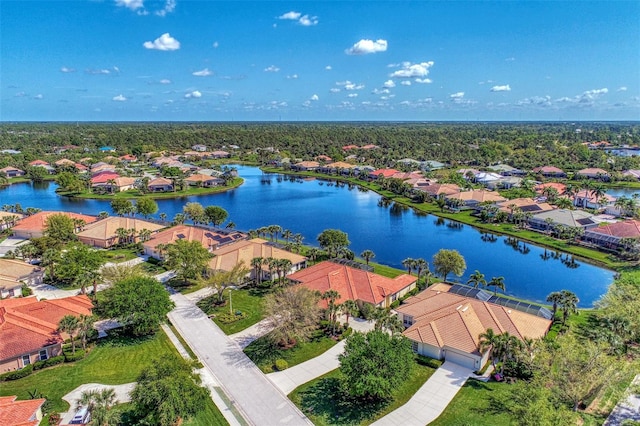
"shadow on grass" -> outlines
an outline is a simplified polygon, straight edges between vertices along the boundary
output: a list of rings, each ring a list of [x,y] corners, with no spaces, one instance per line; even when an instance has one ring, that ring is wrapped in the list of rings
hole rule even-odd
[[[244,353],[257,365],[261,365],[274,362],[279,357],[280,351],[276,343],[274,343],[272,339],[267,336],[263,336],[253,342],[245,348]]]
[[[306,414],[324,418],[329,424],[352,425],[359,424],[365,420],[373,418],[389,404],[391,400],[365,400],[355,398],[348,394],[340,378],[329,377],[319,381],[318,383],[299,393],[302,410]]]
[[[155,339],[155,335],[137,336],[133,336],[126,331],[122,329],[116,329],[109,331],[108,337],[98,340],[98,346],[103,347],[123,347],[134,346],[147,341]]]

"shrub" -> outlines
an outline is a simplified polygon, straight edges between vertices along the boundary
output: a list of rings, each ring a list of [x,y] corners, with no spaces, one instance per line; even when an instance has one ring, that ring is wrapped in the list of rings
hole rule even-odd
[[[286,369],[288,368],[288,364],[286,360],[282,359],[277,359],[274,364],[274,366],[277,371],[281,371]]]
[[[0,381],[7,381],[16,380],[30,375],[33,371],[33,366],[34,365],[30,364],[21,369],[13,371],[0,375]]]
[[[83,359],[86,355],[84,351],[80,349],[76,349],[76,350],[75,354],[71,353],[72,352],[66,353],[64,353],[64,356],[65,362],[69,363],[70,362],[74,362]]]
[[[56,413],[51,413],[49,417],[48,424],[51,426],[57,425],[60,423],[61,419],[61,418],[60,414]]]
[[[417,354],[416,355],[416,362],[420,365],[425,366],[436,369],[439,368],[442,363],[441,361],[425,356]]]
[[[23,284],[21,288],[21,293],[22,297],[27,297],[33,294],[33,292],[31,288],[30,288],[25,284]]]
[[[340,340],[342,340],[346,338],[350,335],[352,334],[353,330],[351,327],[349,327],[345,329],[340,336]]]
[[[64,356],[55,356],[57,357],[52,357],[45,360],[35,362],[33,365],[33,370],[37,370],[59,364],[64,362],[65,358]]]
[[[233,314],[227,312],[220,314],[216,315],[216,319],[222,323],[226,324],[234,322],[245,318],[247,315],[246,313],[238,311],[237,311]]]
[[[394,309],[400,306],[401,301],[398,299],[399,300],[395,300],[390,306],[391,309]]]

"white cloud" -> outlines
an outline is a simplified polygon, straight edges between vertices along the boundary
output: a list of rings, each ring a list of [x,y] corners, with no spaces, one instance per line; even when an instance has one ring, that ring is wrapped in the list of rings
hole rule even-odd
[[[341,90],[338,88],[331,88],[330,91],[332,93],[339,93]]]
[[[623,91],[627,91],[628,88],[626,86],[622,86],[617,89],[618,92]]]
[[[316,16],[311,17],[308,15],[303,15],[298,21],[298,23],[303,26],[312,26],[317,25],[319,21],[318,20]]]
[[[395,82],[392,80],[388,80],[382,85],[386,88],[392,88],[396,86]]]
[[[298,79],[298,75],[296,74],[292,74],[294,75],[287,75],[286,78],[289,79]]]
[[[162,79],[158,82],[161,84],[171,84],[172,82],[171,80],[167,79]]]
[[[510,85],[508,84],[506,85],[498,85],[494,86],[489,90],[492,92],[498,92],[511,91]]]
[[[118,95],[112,98],[112,101],[123,102],[129,100],[126,97],[121,94]]]
[[[266,72],[279,72],[280,70],[281,69],[274,65],[271,65],[263,70]]]
[[[510,62],[511,62],[515,61],[515,57],[509,57],[505,59],[505,61]]]
[[[193,98],[198,98],[202,97],[202,93],[200,91],[196,90],[185,94],[184,97],[188,99]]]
[[[116,5],[121,7],[125,7],[133,11],[135,11],[144,7],[143,0],[116,0]]]
[[[607,94],[608,92],[608,88],[604,88],[600,89],[595,89],[583,92],[583,94],[577,97],[578,101],[583,103],[587,103],[592,101],[600,97],[600,95]]]
[[[430,68],[434,65],[433,61],[424,62],[412,64],[411,62],[406,61],[400,64],[401,69],[398,70],[389,75],[393,78],[423,78],[427,76],[430,72]]]
[[[530,98],[526,98],[517,102],[516,101],[516,105],[523,106],[547,107],[552,105],[551,97],[547,95],[548,96],[534,96]]]
[[[219,43],[220,42],[216,41],[212,44],[213,48],[217,48],[219,47]]]
[[[159,10],[154,13],[158,16],[162,16],[163,17],[170,13],[174,11],[176,6],[176,1],[174,0],[166,0],[165,3],[164,7],[160,10]]]
[[[298,20],[301,16],[302,14],[299,12],[292,11],[285,13],[277,18],[279,19],[284,20]]]
[[[407,86],[411,86],[411,81],[407,80],[403,80],[402,82],[401,80],[401,85]]]
[[[64,73],[72,73],[76,71],[75,69],[66,67],[67,66],[62,66],[64,67],[61,67],[60,71]]]
[[[361,55],[387,51],[388,44],[386,40],[380,39],[375,41],[367,39],[362,39],[356,43],[350,48],[344,51],[349,55]]]
[[[88,69],[85,71],[87,74],[98,75],[106,75],[111,74],[111,71],[108,69]]]
[[[34,96],[33,99],[39,100],[43,99],[43,95],[42,94],[38,94]]]
[[[347,95],[349,98],[353,98],[358,97],[358,93],[351,93]]]
[[[389,89],[377,89],[377,88],[373,90],[372,93],[377,95],[380,94],[388,94],[390,93]]]
[[[205,77],[213,75],[213,72],[211,71],[207,68],[204,69],[199,71],[197,71],[193,72],[192,75],[200,77]]]
[[[331,65],[327,65],[325,68],[325,70],[329,71],[332,70],[332,66]]]
[[[318,95],[316,94],[315,94],[311,96],[310,99],[312,101],[318,101],[319,99]]]
[[[341,86],[343,86],[345,90],[360,90],[365,88],[365,84],[355,84],[348,80],[345,81],[337,82],[336,81],[336,85]]]
[[[465,93],[463,92],[456,92],[458,93],[451,94],[450,97],[452,99],[462,99],[464,97]]]
[[[423,79],[419,78],[417,78],[413,81],[420,84],[428,84],[432,83],[432,80],[427,78]]]
[[[25,97],[28,95],[23,91],[19,92],[18,92],[13,96],[16,97]]]
[[[146,49],[151,49],[165,51],[169,51],[178,50],[180,47],[180,42],[174,38],[168,33],[164,33],[159,37],[152,42],[148,41],[144,42],[143,45]]]

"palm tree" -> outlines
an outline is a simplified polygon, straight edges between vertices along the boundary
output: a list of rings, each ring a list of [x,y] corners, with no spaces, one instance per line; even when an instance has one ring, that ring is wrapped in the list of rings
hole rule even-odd
[[[474,288],[483,287],[487,285],[487,282],[485,278],[485,275],[480,272],[479,270],[475,270],[475,272],[471,274],[469,279],[466,284],[472,284]]]
[[[567,290],[561,290],[561,294],[562,296],[560,302],[558,303],[563,313],[563,317],[562,326],[566,325],[566,321],[571,313],[578,314],[577,305],[579,301],[578,297],[572,292]]]
[[[494,289],[494,295],[497,294],[497,289],[501,289],[504,293],[505,289],[504,277],[491,277],[493,278],[487,283],[487,287],[493,287]]]
[[[64,332],[68,334],[70,338],[72,345],[72,353],[75,354],[75,346],[74,335],[79,327],[79,322],[78,318],[72,315],[66,315],[58,322],[58,329],[60,332]]]
[[[364,250],[360,255],[360,257],[364,259],[366,263],[366,265],[369,265],[369,261],[374,258],[375,258],[375,254],[372,250],[366,249],[368,250]]]
[[[422,272],[426,270],[427,272],[429,267],[429,266],[428,262],[424,259],[423,258],[419,258],[414,260],[414,265],[413,265],[416,270],[417,274],[417,278],[419,282]]]
[[[167,216],[166,213],[163,212],[159,214],[159,220],[163,222],[166,221]]]
[[[125,243],[128,236],[128,230],[124,228],[117,228],[115,231],[115,235],[117,236],[118,240],[118,245],[121,245]]]
[[[292,266],[292,261],[288,259],[279,259],[276,264],[278,269],[278,277],[281,285],[285,284],[286,277]]]
[[[276,240],[277,240],[279,234],[282,230],[282,227],[278,225],[270,225],[266,228],[268,228],[268,232],[271,236],[271,240],[272,242]]]
[[[138,233],[139,239],[141,242],[145,242],[149,240],[153,232],[147,229],[141,229]]]
[[[116,425],[118,422],[118,417],[111,409],[117,402],[117,398],[113,388],[105,388],[101,390],[89,390],[82,393],[80,399],[77,400],[77,406],[86,406],[91,418],[90,425],[101,426],[107,426]]]
[[[563,296],[561,292],[552,292],[547,296],[546,301],[550,303],[552,303],[553,319],[555,319],[557,311],[558,305],[562,300]]]
[[[414,259],[412,258],[407,258],[402,261],[402,265],[408,270],[408,273],[410,276],[414,265]]]
[[[292,231],[288,229],[282,231],[282,237],[288,242],[289,242],[293,235]]]
[[[314,262],[320,253],[320,251],[319,249],[315,247],[311,247],[308,252],[308,254],[309,258]]]
[[[176,224],[184,224],[187,218],[185,214],[183,213],[178,213],[174,216],[173,221]]]
[[[327,301],[327,311],[328,319],[331,323],[332,331],[332,336],[335,336],[335,331],[337,319],[337,315],[339,310],[339,305],[336,304],[336,300],[342,296],[335,290],[331,289],[324,292],[321,297],[322,299]]]
[[[351,299],[349,299],[344,302],[341,306],[342,311],[346,316],[346,322],[348,328],[349,322],[349,317],[357,315],[359,312],[359,308],[356,301]]]
[[[254,269],[254,273],[256,284],[256,285],[260,285],[261,283],[261,270],[264,260],[264,258],[260,257],[256,257],[251,260],[250,266]]]
[[[96,319],[93,315],[81,315],[78,319],[78,336],[81,340],[83,350],[87,350],[86,349],[87,338],[92,330]]]
[[[485,332],[480,334],[479,337],[478,350],[482,353],[493,350],[498,342],[498,337],[499,335],[494,332],[492,328],[488,328]],[[492,353],[492,363],[494,370],[496,366],[495,361],[496,360],[495,353]]]

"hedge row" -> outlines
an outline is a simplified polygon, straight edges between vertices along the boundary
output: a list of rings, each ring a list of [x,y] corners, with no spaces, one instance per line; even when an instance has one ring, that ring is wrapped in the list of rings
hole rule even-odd
[[[8,372],[0,375],[0,382],[5,381],[17,380],[30,375],[34,371],[49,367],[66,362],[74,362],[83,359],[86,355],[84,351],[77,349],[76,354],[66,353],[63,355],[49,358],[46,360],[38,361],[32,364],[30,364],[18,370]]]

